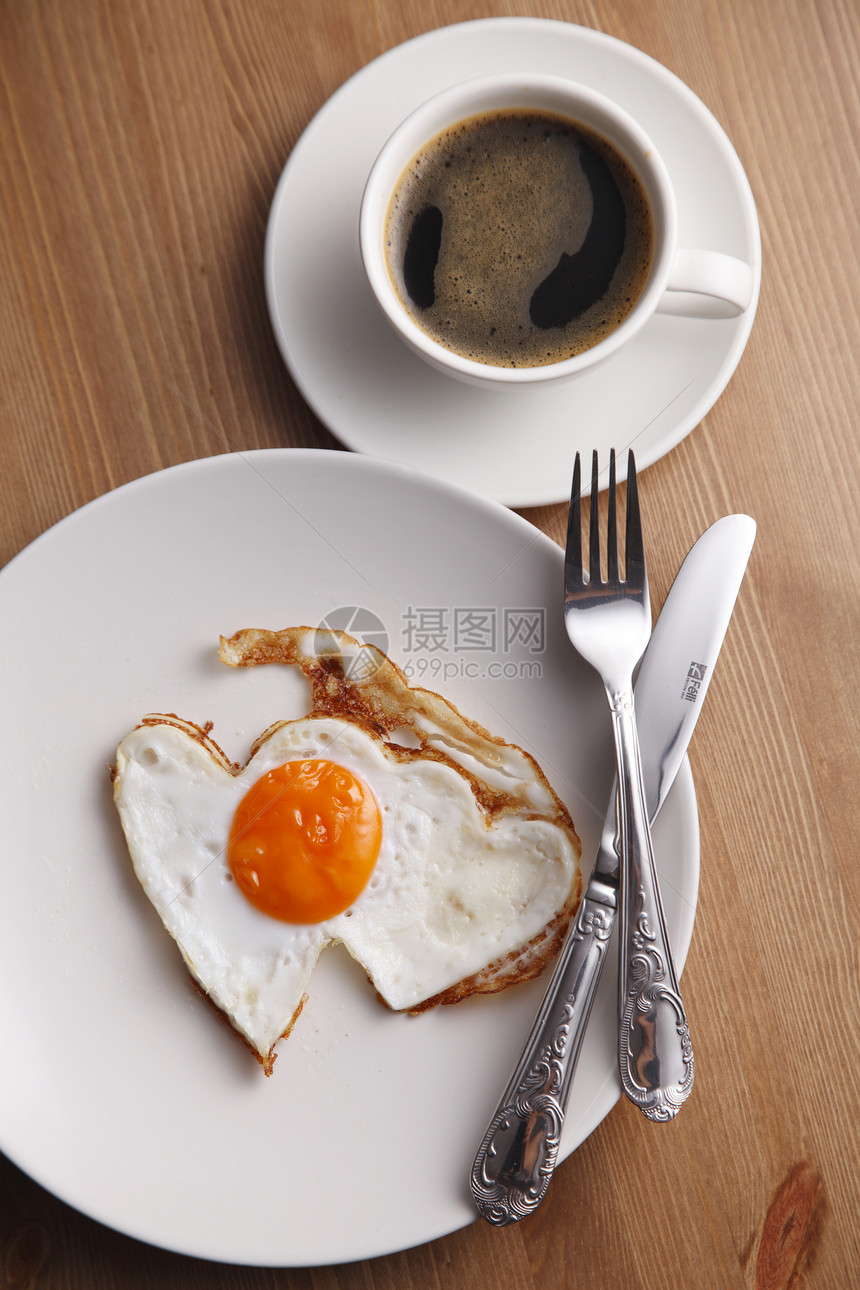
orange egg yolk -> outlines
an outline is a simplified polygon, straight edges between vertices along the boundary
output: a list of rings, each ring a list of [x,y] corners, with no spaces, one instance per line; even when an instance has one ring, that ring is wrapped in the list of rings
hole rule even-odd
[[[375,866],[381,844],[382,824],[378,806],[368,787],[345,768],[326,760],[309,759],[289,762],[267,773],[248,790],[235,812],[228,843],[227,860],[239,889],[253,905],[267,915],[291,923],[316,923],[344,911],[363,890]]]

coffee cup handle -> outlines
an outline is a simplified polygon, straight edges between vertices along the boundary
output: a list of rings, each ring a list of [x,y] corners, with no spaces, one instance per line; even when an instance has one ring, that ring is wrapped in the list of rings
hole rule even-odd
[[[724,253],[704,250],[677,250],[666,289],[657,307],[657,312],[699,318],[726,318],[737,317],[751,305],[754,288],[753,269],[746,262]]]

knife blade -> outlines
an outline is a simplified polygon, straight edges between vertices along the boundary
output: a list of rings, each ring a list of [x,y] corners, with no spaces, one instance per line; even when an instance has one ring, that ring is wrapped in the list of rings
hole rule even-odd
[[[473,1198],[481,1215],[495,1226],[506,1226],[532,1213],[544,1197],[557,1160],[568,1095],[616,915],[620,867],[615,845],[615,796],[613,792],[596,861],[577,914],[560,953],[520,1059],[505,1090],[475,1158],[470,1180]],[[667,596],[639,670],[635,688],[646,804],[650,821],[656,819],[685,756],[708,689],[755,538],[756,523],[747,515],[730,515],[719,520],[702,535],[686,557]]]

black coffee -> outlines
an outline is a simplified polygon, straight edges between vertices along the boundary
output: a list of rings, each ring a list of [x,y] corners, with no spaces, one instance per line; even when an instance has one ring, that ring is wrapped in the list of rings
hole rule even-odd
[[[653,226],[648,202],[637,175],[610,143],[588,129],[552,113],[513,109],[473,116],[442,132],[415,157],[400,180],[389,207],[386,228],[388,269],[403,304],[424,331],[448,348],[465,357],[496,366],[531,367],[558,362],[593,346],[618,327],[641,295],[652,263]]]

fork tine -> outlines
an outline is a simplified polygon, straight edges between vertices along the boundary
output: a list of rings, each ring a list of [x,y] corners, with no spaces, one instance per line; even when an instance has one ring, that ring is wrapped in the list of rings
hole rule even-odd
[[[625,578],[629,583],[632,574],[635,581],[640,581],[644,575],[645,561],[635,462],[633,451],[630,449],[628,456],[626,527],[626,559]]]
[[[565,583],[569,588],[574,582],[581,585],[583,569],[581,519],[581,464],[579,451],[575,457],[568,521],[565,562]]]
[[[615,450],[611,448],[610,453],[608,509],[607,549],[607,559],[608,581],[610,585],[616,585],[619,579],[618,552],[618,541],[616,517],[616,471]]]
[[[592,470],[590,504],[590,530],[589,537],[590,559],[590,582],[596,585],[601,583],[599,517],[598,512],[598,497],[599,493],[598,476],[598,453],[594,449],[592,457]]]

